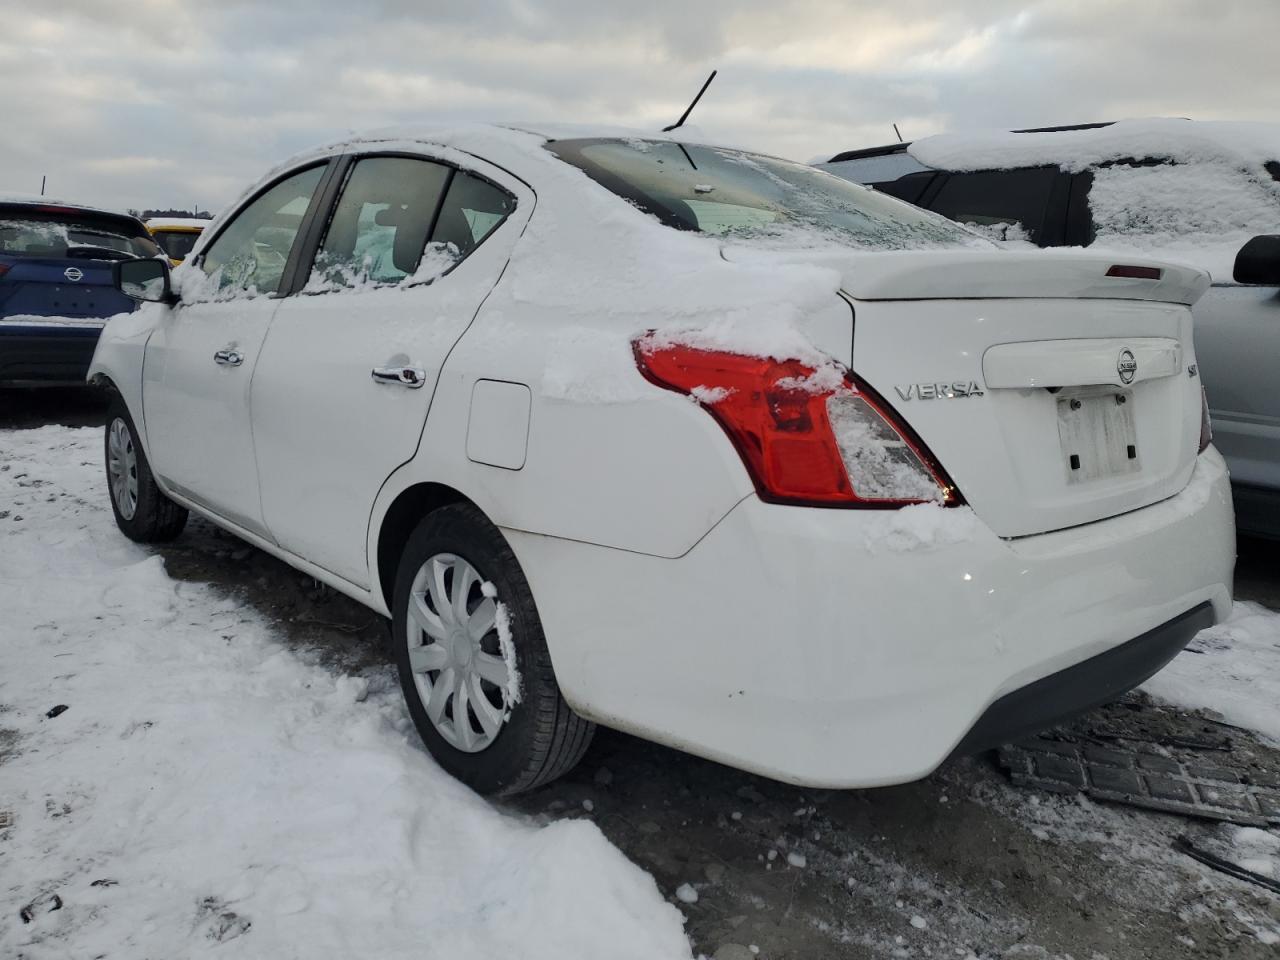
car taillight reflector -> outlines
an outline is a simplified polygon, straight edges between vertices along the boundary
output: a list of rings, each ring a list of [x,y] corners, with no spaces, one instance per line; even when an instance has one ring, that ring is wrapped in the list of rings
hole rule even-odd
[[[1198,453],[1203,453],[1212,441],[1213,436],[1210,413],[1207,401],[1207,396],[1203,386],[1201,392],[1202,398],[1201,421],[1199,444]]]
[[[1150,266],[1116,264],[1110,266],[1106,273],[1106,277],[1160,280],[1162,275],[1162,269]]]
[[[825,506],[891,508],[922,502],[960,503],[959,493],[917,437],[894,416],[882,399],[850,373],[833,365],[819,369],[796,360],[779,360],[668,343],[649,334],[634,341],[635,358],[642,374],[656,385],[692,397],[716,419],[737,448],[761,498],[771,502]]]
[[[4,276],[11,268],[11,264],[0,263],[0,277]]]

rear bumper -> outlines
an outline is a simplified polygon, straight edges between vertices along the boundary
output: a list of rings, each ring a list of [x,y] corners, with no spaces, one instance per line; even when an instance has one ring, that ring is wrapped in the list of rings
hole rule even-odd
[[[1126,643],[1004,695],[986,710],[957,746],[953,755],[962,756],[993,748],[1034,734],[1117,698],[1150,678],[1174,658],[1200,630],[1214,625],[1216,619],[1212,603],[1204,601],[1192,609]]]
[[[0,383],[35,383],[39,384],[72,383],[83,384],[103,326],[103,321],[88,320],[30,324],[0,323]]]
[[[1235,541],[1229,483],[1222,459],[1212,448],[1200,457],[1188,488],[1159,504],[1084,526],[1016,540],[999,539],[966,509],[917,508],[896,512],[826,510],[770,505],[749,496],[680,559],[664,559],[515,531],[505,531],[532,585],[558,679],[569,703],[590,719],[783,781],[822,787],[864,787],[914,780],[931,772],[965,741],[967,750],[991,738],[1046,677],[1061,690],[1050,710],[1011,727],[1018,732],[1107,698],[1141,681],[1183,637],[1181,630],[1224,618],[1230,610]],[[1098,672],[1064,673],[1110,652],[1126,673],[1092,692],[1087,680]]]

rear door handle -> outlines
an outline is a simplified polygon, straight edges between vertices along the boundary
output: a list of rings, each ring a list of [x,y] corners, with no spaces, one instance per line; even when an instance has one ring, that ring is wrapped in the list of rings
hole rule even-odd
[[[378,384],[391,384],[403,386],[412,389],[419,389],[424,385],[426,373],[422,368],[399,366],[395,367],[375,367],[371,372],[372,379]]]
[[[215,352],[214,357],[216,363],[220,365],[237,366],[241,365],[244,359],[243,355],[234,349],[223,349]]]

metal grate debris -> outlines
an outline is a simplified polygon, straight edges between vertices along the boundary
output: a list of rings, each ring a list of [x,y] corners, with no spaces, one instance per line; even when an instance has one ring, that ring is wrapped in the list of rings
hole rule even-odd
[[[1015,784],[1061,793],[1083,792],[1092,798],[1192,817],[1258,827],[1280,825],[1280,772],[1251,768],[1243,772],[1231,765],[1229,756],[1187,760],[1120,746],[1041,737],[1000,748],[998,757]]]

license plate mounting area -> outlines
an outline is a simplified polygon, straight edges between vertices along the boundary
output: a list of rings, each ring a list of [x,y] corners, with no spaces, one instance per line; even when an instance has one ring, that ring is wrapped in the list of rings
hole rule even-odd
[[[1066,477],[1068,484],[1077,484],[1137,472],[1141,469],[1140,451],[1136,434],[1132,391],[1104,388],[1060,394],[1056,401],[1058,429]]]

